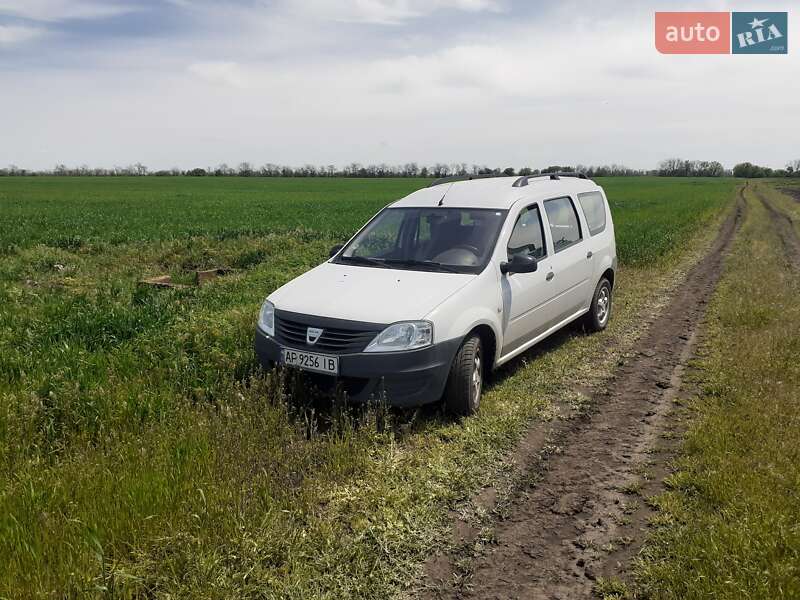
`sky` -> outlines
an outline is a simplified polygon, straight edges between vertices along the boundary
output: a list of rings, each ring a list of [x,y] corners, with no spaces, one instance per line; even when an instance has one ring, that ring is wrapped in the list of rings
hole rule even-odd
[[[346,165],[352,163],[462,163],[507,167],[619,163],[635,168],[653,168],[665,157],[721,161],[727,168],[745,160],[777,168],[800,156],[800,65],[798,19],[791,2],[750,0],[744,5],[720,1],[669,2],[489,0],[0,0],[0,167],[13,164],[30,169],[52,169],[57,163],[111,167],[141,162],[152,169],[207,167],[222,163]],[[748,10],[789,11],[788,55],[661,55],[654,46],[654,10]]]

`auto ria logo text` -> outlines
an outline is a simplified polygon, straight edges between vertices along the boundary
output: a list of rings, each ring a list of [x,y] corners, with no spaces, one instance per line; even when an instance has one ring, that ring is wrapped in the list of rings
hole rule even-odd
[[[655,44],[658,51],[664,54],[788,54],[788,12],[655,12]]]

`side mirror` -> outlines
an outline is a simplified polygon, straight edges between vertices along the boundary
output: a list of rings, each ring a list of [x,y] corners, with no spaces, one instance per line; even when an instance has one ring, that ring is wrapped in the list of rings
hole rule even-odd
[[[330,250],[329,257],[332,258],[340,252],[344,246],[343,244],[338,244],[333,246]]]
[[[519,254],[514,254],[509,262],[501,262],[500,267],[501,273],[505,274],[520,273],[527,273],[536,272],[538,265],[536,258],[530,256]]]

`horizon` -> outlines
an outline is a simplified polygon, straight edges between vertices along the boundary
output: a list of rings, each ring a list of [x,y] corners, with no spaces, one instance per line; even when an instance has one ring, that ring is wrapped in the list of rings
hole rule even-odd
[[[488,177],[511,177],[574,173],[586,174],[591,177],[626,176],[723,177],[735,176],[736,168],[744,167],[760,171],[759,175],[745,175],[749,177],[785,177],[800,173],[800,159],[795,159],[778,168],[773,168],[750,161],[745,161],[729,167],[717,161],[704,161],[678,158],[663,159],[655,168],[634,169],[624,164],[583,165],[513,166],[495,166],[473,163],[442,163],[426,164],[413,161],[395,164],[371,164],[351,163],[343,165],[316,165],[308,163],[301,166],[266,163],[262,165],[246,161],[234,166],[225,163],[187,168],[152,169],[140,162],[128,165],[102,166],[56,164],[54,168],[34,170],[15,164],[0,168],[0,176],[102,177],[139,176],[282,177],[405,178]]]

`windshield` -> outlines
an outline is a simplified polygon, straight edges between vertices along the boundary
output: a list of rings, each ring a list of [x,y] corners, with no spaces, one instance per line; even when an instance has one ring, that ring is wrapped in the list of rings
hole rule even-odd
[[[334,262],[375,267],[432,270],[466,273],[478,273],[485,267],[492,252],[507,211],[490,209],[450,208],[387,208],[374,218],[372,222],[349,243]]]

